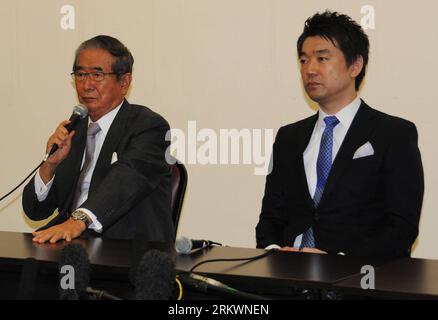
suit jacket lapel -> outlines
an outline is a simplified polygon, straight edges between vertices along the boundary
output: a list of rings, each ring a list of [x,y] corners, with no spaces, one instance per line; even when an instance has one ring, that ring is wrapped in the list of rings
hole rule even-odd
[[[319,204],[319,208],[323,207],[328,197],[335,187],[337,181],[346,167],[352,160],[354,153],[360,145],[366,142],[368,136],[373,129],[373,117],[372,109],[362,101],[362,103],[351,125],[338,152],[335,158],[321,199]]]
[[[313,196],[309,193],[309,189],[306,175],[303,157],[304,152],[308,145],[312,135],[316,122],[318,118],[318,113],[308,119],[310,120],[304,124],[302,131],[303,132],[301,142],[300,140],[300,145],[298,149],[301,152],[297,155],[298,159],[298,163],[300,170],[300,181],[305,197],[306,204],[311,208],[313,208]]]
[[[90,186],[89,193],[92,193],[96,187],[100,184],[109,170],[111,165],[112,154],[116,150],[119,143],[123,136],[122,133],[125,127],[128,114],[127,110],[129,107],[129,103],[125,99],[119,111],[113,121],[107,134],[103,145],[98,158],[92,177]]]

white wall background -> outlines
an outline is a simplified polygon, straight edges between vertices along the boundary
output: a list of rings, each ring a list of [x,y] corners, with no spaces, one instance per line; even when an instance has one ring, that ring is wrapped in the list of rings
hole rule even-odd
[[[0,38],[3,46],[0,52],[0,93],[1,101],[0,134],[0,195],[5,194],[36,166],[43,156],[46,140],[59,122],[69,116],[76,99],[70,75],[75,48],[83,41],[98,34],[107,34],[117,37],[129,47],[135,58],[133,86],[129,96],[131,102],[146,105],[162,114],[173,127],[187,131],[188,120],[196,120],[198,129],[275,129],[310,115],[314,112],[305,97],[300,82],[295,45],[306,18],[327,8],[346,13],[358,21],[362,19],[361,7],[371,5],[375,10],[375,29],[366,30],[371,42],[371,54],[366,82],[361,95],[370,105],[382,111],[412,120],[418,127],[425,174],[425,194],[419,236],[413,256],[438,259],[437,206],[438,154],[434,140],[438,135],[438,126],[433,123],[437,116],[436,87],[438,34],[435,22],[438,2],[431,0],[408,1],[394,0],[345,1],[245,0],[116,0],[70,1],[1,0]],[[265,176],[254,176],[254,165],[210,165],[188,164],[189,183],[178,234],[196,238],[208,238],[234,246],[255,247],[255,226],[257,222],[264,188]],[[0,204],[0,230],[27,232],[42,224],[27,219],[21,211],[21,189]],[[60,11],[65,4],[75,8],[75,28],[64,30],[60,23],[64,16]]]

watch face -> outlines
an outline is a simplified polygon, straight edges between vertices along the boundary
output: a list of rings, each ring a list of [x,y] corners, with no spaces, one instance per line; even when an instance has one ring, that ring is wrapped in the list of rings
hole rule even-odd
[[[77,211],[73,212],[72,216],[74,219],[81,220],[86,220],[87,218],[86,214],[82,212],[78,211],[80,212],[75,212]]]

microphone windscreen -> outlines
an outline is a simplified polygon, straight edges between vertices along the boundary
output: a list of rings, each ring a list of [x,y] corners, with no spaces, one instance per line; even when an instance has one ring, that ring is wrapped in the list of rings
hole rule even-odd
[[[90,274],[91,268],[87,253],[84,247],[79,244],[69,244],[64,247],[61,253],[59,264],[59,281],[60,299],[73,300],[85,298],[87,297],[86,288],[88,287],[90,280]]]
[[[175,264],[169,254],[153,249],[143,255],[137,268],[135,278],[135,298],[138,300],[168,300],[172,298],[175,279]]]
[[[192,249],[192,241],[189,239],[185,237],[179,237],[175,242],[175,251],[179,254],[188,254]]]
[[[76,105],[73,109],[73,114],[78,115],[81,119],[85,118],[88,114],[88,110],[86,106],[79,104],[80,105]]]

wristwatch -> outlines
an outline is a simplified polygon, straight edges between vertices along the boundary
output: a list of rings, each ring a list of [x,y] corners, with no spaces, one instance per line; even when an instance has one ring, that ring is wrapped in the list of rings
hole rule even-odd
[[[91,222],[88,216],[85,212],[80,210],[76,210],[71,214],[71,218],[74,220],[80,220],[84,222],[86,226],[87,229]]]

